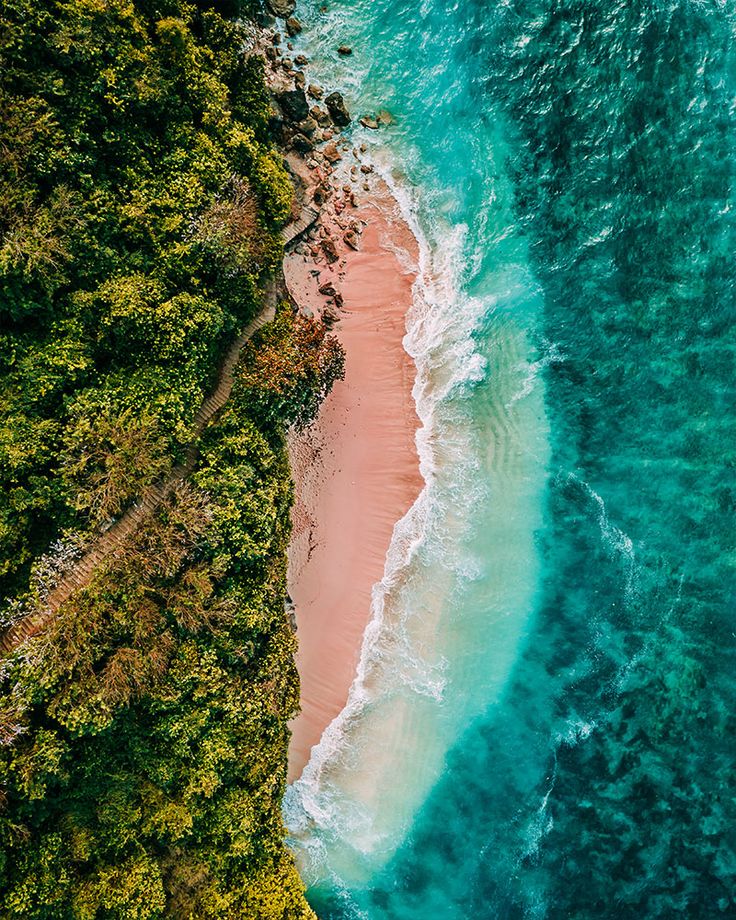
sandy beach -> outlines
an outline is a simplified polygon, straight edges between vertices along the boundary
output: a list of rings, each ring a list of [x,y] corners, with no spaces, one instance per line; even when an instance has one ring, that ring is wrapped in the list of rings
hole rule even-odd
[[[289,592],[295,605],[299,647],[297,663],[301,679],[301,713],[292,723],[288,780],[297,779],[325,728],[343,708],[355,673],[364,631],[370,616],[371,588],[381,579],[394,525],[409,509],[422,488],[415,443],[418,421],[411,393],[416,369],[402,346],[414,275],[410,266],[416,264],[416,243],[385,186],[373,182],[375,190],[350,216],[363,226],[358,252],[340,243],[340,259],[332,265],[320,258],[316,265],[303,246],[286,257],[284,268],[287,285],[299,307],[319,314],[325,307],[324,284],[331,282],[344,300],[334,331],[346,350],[346,374],[323,404],[318,419],[308,431],[291,437],[290,452],[296,491],[289,568]]]

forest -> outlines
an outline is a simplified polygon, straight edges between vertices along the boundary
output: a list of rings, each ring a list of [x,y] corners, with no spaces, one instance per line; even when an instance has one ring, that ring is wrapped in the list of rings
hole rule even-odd
[[[41,610],[54,584],[153,486],[163,483],[192,447],[196,412],[215,386],[226,349],[277,291],[283,248],[279,232],[292,214],[293,185],[268,128],[271,111],[255,24],[236,5],[165,0],[4,0],[0,12],[0,542],[1,633]],[[292,488],[285,445],[288,426],[306,424],[344,366],[341,348],[321,327],[278,298],[276,318],[243,347],[229,400],[197,440],[197,461],[191,476],[176,481],[142,524],[59,607],[50,624],[0,656],[0,916],[12,918],[311,918],[296,870],[284,844],[280,807],[285,786],[287,723],[299,704],[293,630],[283,603]]]

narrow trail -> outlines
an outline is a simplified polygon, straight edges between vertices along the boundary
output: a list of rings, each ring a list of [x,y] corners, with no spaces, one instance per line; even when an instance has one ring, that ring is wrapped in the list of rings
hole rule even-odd
[[[199,458],[199,440],[206,426],[223,407],[230,396],[234,382],[234,371],[242,348],[257,330],[274,319],[277,289],[275,283],[266,294],[267,304],[260,314],[249,323],[229,348],[222,363],[216,388],[202,404],[194,419],[191,445],[186,450],[184,461],[174,467],[166,479],[153,485],[144,491],[136,504],[131,508],[105,532],[100,535],[69,572],[62,577],[46,598],[43,609],[29,614],[5,631],[0,638],[0,654],[8,654],[24,641],[42,631],[72,594],[88,585],[98,565],[120,554],[128,537],[146,520],[177,485],[191,475]]]

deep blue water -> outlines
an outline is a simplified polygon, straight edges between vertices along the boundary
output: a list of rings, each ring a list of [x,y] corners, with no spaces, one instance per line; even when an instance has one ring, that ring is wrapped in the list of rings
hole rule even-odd
[[[471,501],[461,530],[435,530],[431,539],[473,557],[475,591],[455,589],[451,629],[431,633],[440,646],[468,624],[478,656],[457,677],[448,645],[447,689],[439,702],[461,723],[442,751],[442,766],[385,858],[354,875],[333,868],[314,873],[310,897],[321,919],[415,920],[441,918],[736,918],[736,591],[734,587],[736,470],[733,198],[736,10],[723,2],[554,0],[413,4],[336,2],[327,19],[302,11],[325,48],[338,36],[355,39],[359,80],[344,79],[355,104],[388,103],[398,118],[377,155],[398,163],[429,247],[437,253],[453,228],[464,227],[453,309],[473,312],[466,334],[485,369],[438,396],[438,407],[474,433],[465,453],[509,435],[512,409],[497,423],[503,364],[494,358],[510,321],[522,331],[545,421],[534,436],[526,418],[521,441],[544,457],[543,486],[524,492],[514,507],[529,520],[529,501],[540,505],[533,529],[534,554],[519,567],[493,565],[511,514],[496,489],[495,469],[475,462],[471,475],[492,485],[483,501]],[[503,656],[503,681],[494,683],[498,636],[478,626],[495,581],[530,584],[530,591],[507,595],[516,653]],[[411,764],[438,744],[439,731],[401,754]],[[468,473],[460,462],[440,452],[446,478]],[[487,685],[471,707],[456,702]],[[388,772],[383,783],[407,782]]]

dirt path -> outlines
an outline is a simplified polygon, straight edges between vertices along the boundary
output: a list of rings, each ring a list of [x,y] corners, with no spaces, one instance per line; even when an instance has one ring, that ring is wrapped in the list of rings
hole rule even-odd
[[[85,587],[90,581],[97,566],[105,560],[116,557],[122,550],[126,540],[172,491],[175,486],[193,472],[199,457],[198,441],[205,427],[226,403],[231,393],[234,381],[234,371],[242,348],[257,330],[274,318],[277,292],[275,284],[267,293],[267,305],[230,346],[222,363],[216,388],[201,406],[194,420],[192,442],[186,452],[184,462],[175,466],[165,480],[146,489],[137,503],[96,540],[68,573],[61,578],[46,599],[44,609],[29,614],[5,631],[0,638],[0,654],[8,654],[27,638],[36,635],[48,625],[64,602],[76,591]]]

